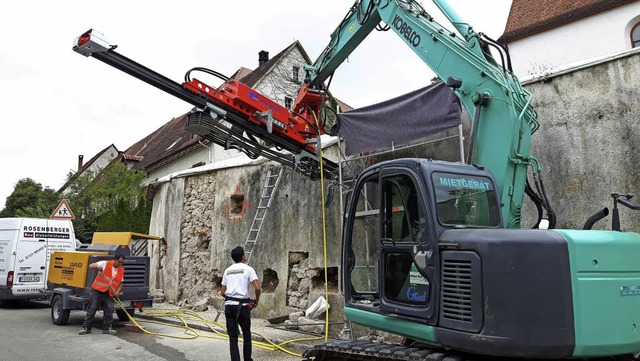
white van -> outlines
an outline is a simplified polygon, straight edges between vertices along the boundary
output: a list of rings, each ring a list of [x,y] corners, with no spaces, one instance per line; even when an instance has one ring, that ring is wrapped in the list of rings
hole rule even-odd
[[[41,291],[46,288],[46,286],[50,255],[55,251],[74,251],[76,244],[74,230],[71,220],[61,220],[26,218],[0,218],[0,300],[25,299],[37,299],[45,297]]]

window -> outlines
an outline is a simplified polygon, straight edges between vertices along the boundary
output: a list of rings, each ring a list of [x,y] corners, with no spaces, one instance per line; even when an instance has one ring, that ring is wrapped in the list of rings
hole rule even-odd
[[[425,243],[428,241],[427,236],[427,231],[426,214],[423,203],[420,201],[416,187],[411,178],[406,175],[396,175],[387,177],[383,180],[384,194],[384,216],[384,237],[395,242],[402,242]]]
[[[482,227],[498,227],[500,220],[499,207],[494,185],[488,177],[433,172],[432,178],[435,189],[437,218],[440,224],[444,226],[461,227],[471,226]]]
[[[640,22],[632,26],[631,35],[632,48],[639,47],[640,45]]]
[[[296,66],[293,66],[292,73],[292,78],[295,83],[299,83],[300,82],[299,77],[299,72],[300,68]]]
[[[378,289],[378,259],[380,252],[380,232],[379,189],[376,177],[368,179],[356,194],[357,200],[353,223],[351,243],[351,251],[355,260],[353,268],[350,273],[351,283],[354,291],[361,294],[365,293],[377,295]]]
[[[429,300],[430,283],[427,278],[423,277],[419,272],[410,253],[404,252],[391,252],[386,255],[384,276],[385,278],[385,288],[384,293],[386,299],[396,302],[414,305],[426,305]]]
[[[285,97],[285,106],[287,109],[291,109],[291,108],[293,104],[293,98],[289,97]]]

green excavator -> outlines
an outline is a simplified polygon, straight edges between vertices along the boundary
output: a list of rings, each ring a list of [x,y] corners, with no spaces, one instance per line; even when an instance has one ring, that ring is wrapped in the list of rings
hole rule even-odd
[[[418,159],[397,159],[373,165],[358,175],[346,212],[342,240],[342,278],[345,318],[353,323],[405,337],[404,345],[379,344],[361,340],[342,340],[320,344],[304,352],[304,360],[453,360],[510,358],[533,359],[633,359],[640,349],[640,234],[620,231],[617,207],[614,211],[614,230],[520,229],[523,196],[528,193],[540,211],[546,210],[549,228],[555,228],[555,216],[544,192],[538,161],[530,154],[531,136],[540,127],[529,94],[513,74],[507,48],[481,33],[476,33],[445,1],[433,0],[460,34],[440,26],[415,0],[357,0],[334,32],[330,42],[315,63],[306,69],[307,80],[293,109],[305,108],[305,94],[324,93],[323,83],[373,29],[393,31],[453,90],[471,117],[471,150],[465,164]],[[637,210],[640,206],[628,195],[614,195],[614,200]],[[586,222],[585,229],[608,214],[603,210]],[[494,48],[503,60],[498,64],[489,48]],[[531,169],[535,187],[528,183],[527,170]]]

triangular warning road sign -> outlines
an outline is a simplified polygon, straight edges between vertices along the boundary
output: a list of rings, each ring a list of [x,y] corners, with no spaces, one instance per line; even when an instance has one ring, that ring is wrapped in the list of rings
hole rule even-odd
[[[75,217],[70,208],[65,198],[60,203],[56,208],[50,217],[50,219],[68,219],[72,220],[76,218]]]

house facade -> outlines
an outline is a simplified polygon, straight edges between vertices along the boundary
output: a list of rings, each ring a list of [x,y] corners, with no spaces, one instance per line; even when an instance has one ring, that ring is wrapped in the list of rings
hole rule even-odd
[[[70,192],[77,191],[72,189],[73,182],[79,177],[86,174],[97,175],[113,161],[119,157],[121,153],[113,144],[111,144],[99,152],[88,161],[84,163],[84,155],[78,155],[78,166],[76,171],[57,192],[64,195],[68,195]]]
[[[524,88],[532,93],[532,104],[537,111],[540,128],[532,137],[532,154],[540,160],[546,189],[557,216],[558,228],[581,228],[588,217],[604,207],[612,208],[611,193],[637,193],[640,189],[637,159],[640,155],[633,139],[639,136],[640,95],[638,73],[640,62],[640,1],[584,0],[533,1],[513,0],[504,35],[498,40],[508,45],[514,70],[522,80]],[[624,230],[640,231],[640,213],[621,208]],[[525,203],[522,224],[530,224],[536,213],[532,206]],[[611,229],[610,217],[594,226],[600,229]]]
[[[614,56],[629,50],[640,45],[640,1],[634,0],[559,0],[555,1],[533,0],[513,0],[505,31],[498,41],[507,44],[510,52],[514,71],[520,78],[524,78],[554,72],[560,69],[599,59]]]

